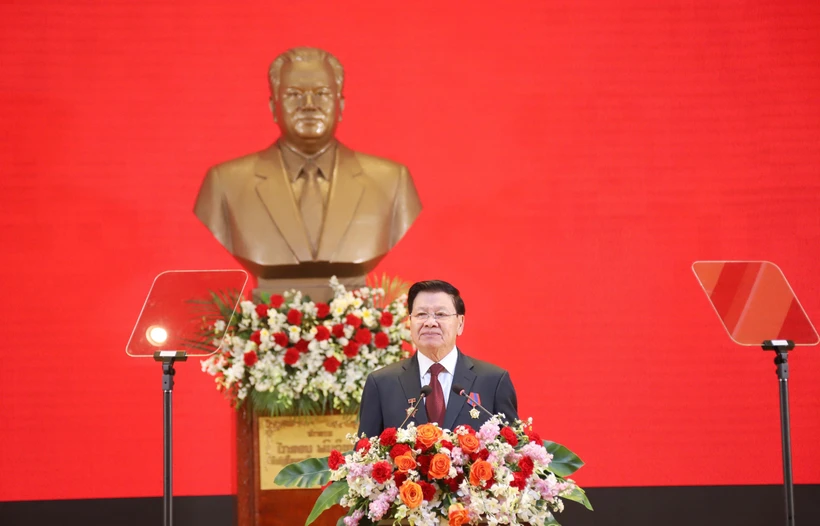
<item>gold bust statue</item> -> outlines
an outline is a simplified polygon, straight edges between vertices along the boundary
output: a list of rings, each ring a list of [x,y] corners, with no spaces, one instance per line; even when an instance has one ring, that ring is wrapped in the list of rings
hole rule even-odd
[[[258,290],[277,292],[287,288],[316,289],[326,286],[331,275],[350,285],[363,284],[365,276],[405,234],[421,210],[421,204],[407,167],[391,161],[353,151],[335,140],[336,127],[342,118],[344,73],[341,63],[331,54],[319,49],[302,47],[288,50],[275,59],[269,69],[270,109],[281,132],[280,138],[267,149],[216,165],[209,169],[198,194],[194,212],[221,244],[258,278]]]

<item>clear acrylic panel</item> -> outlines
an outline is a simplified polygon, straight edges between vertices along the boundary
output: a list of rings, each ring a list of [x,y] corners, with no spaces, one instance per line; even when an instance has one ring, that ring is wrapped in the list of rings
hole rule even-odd
[[[797,345],[816,345],[820,338],[781,270],[777,265],[767,261],[696,261],[691,267],[730,337],[740,345],[759,346],[766,340],[791,340]]]
[[[206,329],[218,320],[228,322],[238,307],[248,280],[248,274],[243,270],[174,270],[162,272],[155,278],[126,347],[126,354],[136,357],[152,357],[157,351],[183,351],[189,356],[207,356],[220,350],[206,334]]]

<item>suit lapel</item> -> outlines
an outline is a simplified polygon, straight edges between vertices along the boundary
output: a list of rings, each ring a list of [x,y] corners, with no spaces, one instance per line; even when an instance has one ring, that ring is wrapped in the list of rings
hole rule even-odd
[[[355,214],[364,189],[363,185],[358,179],[363,171],[353,152],[339,143],[337,151],[330,196],[324,223],[317,257],[318,261],[331,261]],[[411,396],[417,396],[418,392]]]
[[[405,397],[405,401],[412,399],[418,400],[420,394],[421,388],[418,359],[417,354],[411,358],[404,361],[404,370],[399,378]],[[417,424],[427,423],[427,416],[424,402],[418,406],[415,418],[411,418],[408,422],[413,421]],[[408,402],[404,409],[411,406]]]
[[[264,204],[271,218],[294,254],[301,261],[312,261],[312,255],[310,249],[310,243],[303,225],[284,167],[279,148],[275,144],[262,153],[256,165],[256,175],[262,179],[256,186],[257,193]]]
[[[468,395],[473,385],[476,375],[473,371],[473,363],[471,359],[458,350],[458,357],[452,385],[460,385]],[[443,428],[448,429],[452,429],[458,416],[465,404],[466,398],[451,391],[449,395]]]

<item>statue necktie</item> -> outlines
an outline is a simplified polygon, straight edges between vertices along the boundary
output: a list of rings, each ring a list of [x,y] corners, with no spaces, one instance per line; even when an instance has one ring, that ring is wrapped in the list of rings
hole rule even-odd
[[[323,220],[324,211],[323,198],[319,182],[319,169],[314,163],[308,163],[302,170],[302,175],[305,179],[301,194],[300,203],[300,210],[302,217],[312,248],[314,256],[317,254]]]
[[[446,369],[439,363],[434,363],[429,369],[431,377],[429,386],[432,388],[431,394],[427,396],[426,405],[428,420],[431,423],[435,422],[442,427],[445,414],[445,405],[443,389],[438,379],[438,375]]]

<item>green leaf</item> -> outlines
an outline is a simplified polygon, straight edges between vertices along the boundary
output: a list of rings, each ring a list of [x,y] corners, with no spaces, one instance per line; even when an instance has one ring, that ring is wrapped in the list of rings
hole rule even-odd
[[[309,488],[323,485],[330,481],[331,473],[328,464],[329,457],[322,458],[311,458],[285,466],[276,476],[274,482],[280,486],[289,487]]]
[[[349,490],[349,486],[346,480],[341,480],[333,483],[326,488],[319,497],[305,523],[306,526],[312,523],[322,513],[334,505],[339,504],[343,496],[347,494]]]
[[[583,489],[575,485],[572,490],[566,493],[561,495],[561,498],[577,502],[585,506],[588,510],[593,511],[593,509]]]
[[[584,462],[575,454],[563,445],[550,441],[544,440],[543,444],[547,451],[554,456],[548,467],[549,470],[559,476],[564,477],[568,476],[574,473],[584,465]]]

